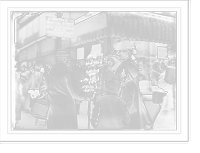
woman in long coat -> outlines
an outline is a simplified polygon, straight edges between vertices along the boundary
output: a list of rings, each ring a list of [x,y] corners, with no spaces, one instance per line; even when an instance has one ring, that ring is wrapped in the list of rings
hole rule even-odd
[[[49,92],[50,108],[48,116],[48,126],[47,124],[48,129],[78,129],[77,123],[77,119],[76,108],[73,102],[74,100],[75,99],[88,100],[92,98],[92,94],[91,93],[87,93],[81,90],[78,86],[78,84],[75,72],[68,67],[68,63],[70,54],[69,50],[66,49],[62,50],[62,49],[57,51],[56,56],[56,63],[52,68],[50,72],[49,79]],[[47,86],[46,77],[47,79],[47,73],[44,73],[44,74],[40,88],[40,92],[43,94],[45,93]]]
[[[131,123],[129,127],[129,129],[132,129],[137,130],[142,129],[140,121],[140,116],[139,99],[138,90],[135,83],[134,83],[133,79],[137,74],[135,73],[136,69],[133,65],[129,64],[125,67],[127,68],[125,70],[124,68],[121,74],[121,78],[123,81],[120,93],[119,92],[119,96],[127,103],[127,109],[131,118]]]
[[[137,65],[131,57],[133,50],[133,49],[135,46],[135,42],[136,38],[134,38],[125,36],[123,37],[112,46],[118,51],[118,54],[121,61],[121,63],[117,70],[116,70],[115,74],[119,76],[120,76],[122,71],[128,64],[132,64],[135,68],[135,76],[133,79],[134,83],[135,83],[138,90],[139,105],[140,113],[140,121],[141,127],[145,127],[146,123],[147,125],[151,123],[152,123],[152,121],[146,108],[143,101],[142,96],[140,92],[139,85],[139,79],[140,81],[138,67]]]

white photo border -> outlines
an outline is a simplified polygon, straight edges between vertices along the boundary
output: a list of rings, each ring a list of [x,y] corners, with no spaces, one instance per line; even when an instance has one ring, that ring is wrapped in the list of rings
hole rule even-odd
[[[0,142],[188,142],[189,140],[189,1],[162,1],[158,2],[150,1],[140,1],[126,1],[126,3],[119,1],[111,1],[107,2],[97,1],[94,2],[88,1],[73,2],[55,1],[50,1],[47,8],[45,1],[14,2],[0,2],[0,28],[1,30],[0,43],[1,73],[0,102]],[[66,131],[68,132],[60,131],[13,131],[11,128],[11,98],[11,91],[13,75],[13,63],[14,55],[12,52],[11,38],[13,37],[10,27],[10,13],[13,11],[33,11],[61,11],[65,10],[70,11],[84,11],[82,10],[96,11],[150,11],[154,10],[159,11],[177,11],[177,79],[177,102],[177,130],[173,131],[100,131]],[[104,7],[106,2],[107,7]],[[114,2],[115,6],[112,6]],[[68,7],[62,7],[66,5]]]

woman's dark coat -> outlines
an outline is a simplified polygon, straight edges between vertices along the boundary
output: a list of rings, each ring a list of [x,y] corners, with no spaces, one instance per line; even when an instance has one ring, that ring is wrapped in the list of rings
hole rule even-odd
[[[49,92],[50,108],[48,116],[48,129],[78,129],[77,122],[77,117],[76,110],[75,106],[73,102],[75,98],[77,99],[88,100],[92,98],[90,93],[87,93],[81,90],[78,86],[78,84],[75,72],[69,68],[68,67],[64,62],[58,62],[52,67],[49,78]],[[40,88],[40,92],[43,94],[46,90],[47,84],[46,79],[47,81],[47,73],[44,73],[41,84]]]
[[[139,129],[137,130],[141,129],[140,116],[139,101],[138,92],[137,88],[135,84],[132,80],[129,80],[124,83],[123,84],[120,92],[119,95],[127,104],[127,109],[131,118],[131,123],[129,127],[129,129],[135,129],[133,130]]]
[[[133,80],[138,90],[139,105],[140,113],[140,122],[142,130],[143,128],[145,125],[145,124],[149,124],[153,122],[152,121],[149,115],[149,113],[148,113],[143,101],[142,96],[139,89],[139,75],[137,75],[134,79],[133,77]],[[119,76],[121,76],[122,69],[123,70],[126,66],[128,64],[132,64],[136,67],[138,68],[137,64],[130,58],[132,57],[128,57],[128,58],[122,61],[115,74]],[[138,72],[134,72],[137,73],[139,74],[139,71],[136,71]]]

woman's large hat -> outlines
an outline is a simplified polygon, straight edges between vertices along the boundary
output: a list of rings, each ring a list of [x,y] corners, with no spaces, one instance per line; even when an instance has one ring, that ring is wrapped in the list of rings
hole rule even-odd
[[[133,37],[125,36],[120,39],[121,40],[116,41],[116,43],[112,46],[117,50],[131,49],[135,47],[135,43],[137,39],[137,37]]]

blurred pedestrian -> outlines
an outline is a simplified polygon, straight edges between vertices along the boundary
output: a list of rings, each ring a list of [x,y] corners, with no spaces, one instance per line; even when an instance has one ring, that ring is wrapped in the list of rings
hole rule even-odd
[[[139,72],[146,78],[142,78],[144,79],[142,80],[150,78],[148,76],[148,69],[147,65],[146,60],[145,58],[141,58],[139,64],[138,62],[139,68]]]
[[[51,71],[52,66],[50,65],[52,64],[46,64],[44,68],[45,70],[45,72],[47,72]]]
[[[85,69],[84,71],[81,67],[80,69],[79,62],[76,60],[74,60],[72,64],[71,69],[75,72],[78,83],[79,88],[81,88],[83,85],[84,84],[80,81],[83,80],[85,77]],[[79,114],[80,107],[80,103],[83,101],[79,99],[75,99],[76,111],[77,114]]]
[[[105,60],[106,66],[102,68],[102,70],[100,72],[100,79],[99,83],[100,82],[98,87],[97,98],[101,96],[102,95],[106,94],[106,87],[105,82],[111,77],[115,75],[115,72],[118,67],[119,67],[120,61],[119,57],[117,55],[114,51],[110,50],[105,54]]]
[[[43,75],[45,71],[45,68],[42,66],[40,69],[40,71]]]
[[[140,92],[139,85],[140,76],[139,73],[138,66],[131,57],[133,54],[133,50],[135,47],[135,43],[137,38],[132,37],[124,36],[113,45],[114,48],[118,51],[118,55],[121,61],[121,63],[115,73],[116,75],[121,76],[122,69],[123,70],[126,66],[127,64],[131,64],[134,68],[135,66],[134,71],[135,76],[133,79],[134,83],[135,83],[138,90],[139,103],[140,115],[141,121],[140,119],[141,129],[143,126],[144,128],[146,124],[150,124],[152,121],[146,108],[144,104],[142,96]]]
[[[31,73],[29,77],[28,84],[28,90],[39,90],[40,84],[42,80],[43,73],[40,72],[41,66],[42,68],[42,63],[41,61],[37,61],[34,66],[34,72]],[[34,99],[30,98],[29,105],[29,109],[30,111],[31,107],[33,100]]]
[[[93,93],[89,93],[85,92],[80,88],[79,89],[78,83],[75,72],[68,67],[69,63],[68,64],[70,57],[70,51],[67,49],[59,49],[55,54],[56,59],[56,63],[51,69],[49,77],[49,91],[50,109],[48,114],[48,118],[47,127],[49,129],[59,130],[60,129],[67,129],[74,130],[78,129],[76,109],[74,103],[74,99],[87,100],[88,100],[92,99],[93,95]],[[40,88],[40,92],[41,94],[45,94],[47,87],[47,72],[45,72],[43,76],[42,81]]]
[[[137,68],[131,64],[127,64],[125,68],[122,70],[121,74],[121,78],[123,81],[119,96],[123,99],[124,99],[127,104],[127,108],[130,116],[131,118],[131,123],[129,127],[129,129],[136,130],[144,129],[141,126],[140,120],[141,120],[140,114],[139,97],[138,90],[135,83],[134,82],[134,78],[139,74],[135,73]]]
[[[118,94],[120,87],[120,82],[117,77],[112,77],[110,80],[106,81],[106,85],[105,83],[106,89],[107,91],[105,95],[101,97],[96,100],[92,115],[91,123],[92,125],[95,129],[104,130],[120,130],[128,127],[130,120],[129,114],[127,109],[126,104],[124,100],[118,96]]]
[[[163,70],[161,71],[165,71],[168,66],[167,63],[167,61],[162,60],[161,63],[160,68]]]
[[[157,59],[153,64],[152,67],[152,71],[151,76],[153,85],[158,85],[158,84],[160,77],[160,76],[163,71],[161,67],[161,63],[162,63],[161,59]]]
[[[11,123],[12,129],[16,127],[14,126],[18,123],[16,122],[21,119],[21,108],[23,96],[23,88],[18,72],[16,70],[15,68],[15,86],[14,84],[15,88],[15,100],[13,104],[12,102],[12,107],[14,106],[15,109],[14,112],[11,113],[14,113],[14,117],[12,117]],[[17,62],[14,63],[17,64]]]
[[[153,125],[153,129],[156,130],[176,130],[176,88],[176,44],[172,44],[166,47],[168,47],[168,56],[170,65],[166,67],[166,68],[161,74],[159,78],[158,85],[158,86],[166,91],[167,91],[167,95],[164,97],[163,102],[159,105],[161,105],[161,109],[156,118]]]
[[[22,88],[23,101],[22,102],[22,110],[25,112],[30,112],[30,96],[28,92],[31,87],[32,89],[33,83],[32,78],[33,78],[30,70],[26,69],[26,70],[20,72],[20,80]]]

